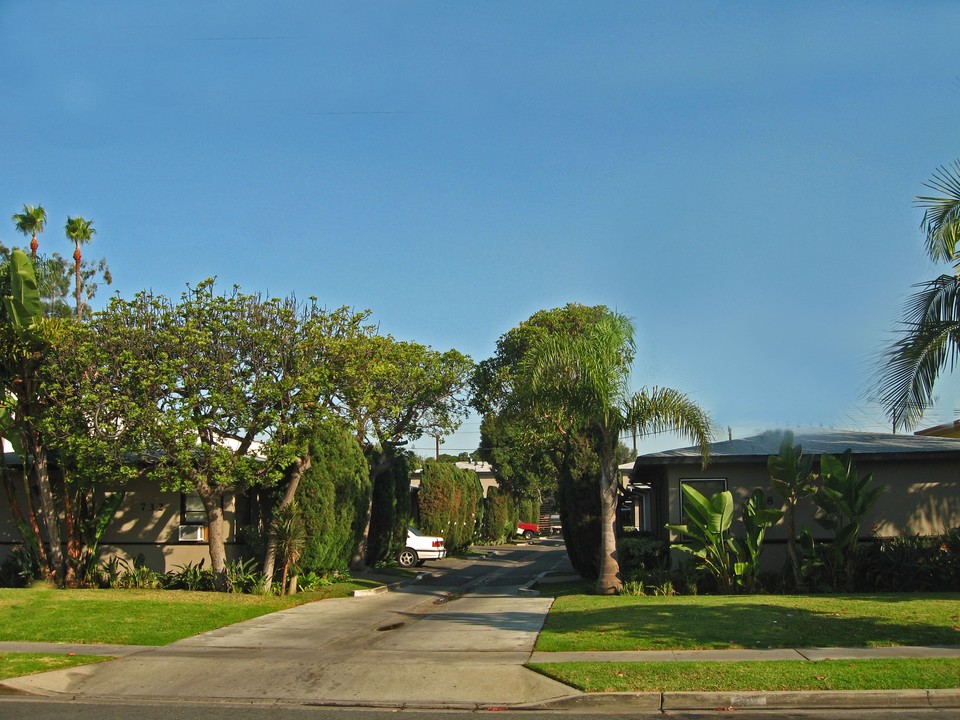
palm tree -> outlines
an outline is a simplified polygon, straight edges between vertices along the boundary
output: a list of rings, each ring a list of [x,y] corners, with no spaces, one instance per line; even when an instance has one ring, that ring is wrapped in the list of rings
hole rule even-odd
[[[710,420],[706,412],[678,391],[666,388],[644,389],[632,396],[628,390],[629,368],[634,356],[634,329],[629,319],[617,313],[609,313],[587,332],[578,336],[551,336],[536,345],[523,361],[524,389],[534,410],[554,423],[562,434],[587,433],[598,439],[601,471],[599,488],[601,508],[601,561],[596,593],[613,594],[622,588],[616,546],[616,521],[619,484],[619,476],[615,452],[621,433],[636,428],[641,436],[664,430],[671,430],[688,437],[700,448],[704,464],[709,460]]]
[[[43,232],[46,222],[46,212],[41,205],[34,206],[25,204],[23,208],[23,213],[15,213],[11,218],[15,224],[17,230],[26,236],[32,236],[30,246],[31,250],[31,254],[35,259],[38,246],[37,235]]]
[[[82,320],[81,281],[81,245],[89,243],[96,231],[93,227],[93,221],[87,220],[81,216],[73,217],[68,216],[65,228],[65,232],[68,239],[74,242],[75,248],[73,255],[75,263],[75,289],[77,320]]]
[[[926,185],[938,195],[916,197],[916,205],[925,209],[920,228],[925,234],[926,253],[934,262],[953,263],[953,272],[917,285],[918,291],[908,299],[904,313],[899,338],[884,355],[885,360],[877,386],[879,400],[892,422],[894,431],[913,427],[933,402],[933,387],[941,372],[948,367],[952,369],[960,356],[960,257],[957,246],[960,235],[960,161],[938,168]]]

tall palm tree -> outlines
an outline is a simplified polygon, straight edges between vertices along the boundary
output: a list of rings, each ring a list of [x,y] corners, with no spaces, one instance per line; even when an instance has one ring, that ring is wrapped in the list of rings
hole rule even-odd
[[[16,213],[12,215],[12,219],[16,226],[17,230],[26,236],[31,236],[31,254],[35,259],[38,246],[37,235],[43,232],[46,224],[46,212],[40,204],[35,206],[25,204],[23,208],[23,213]]]
[[[934,383],[945,368],[952,369],[960,356],[960,257],[957,246],[960,235],[960,160],[949,166],[941,166],[924,185],[938,194],[916,197],[916,205],[925,209],[920,228],[925,234],[926,253],[935,263],[953,263],[953,271],[916,286],[918,290],[907,301],[898,338],[885,354],[877,387],[879,400],[892,422],[894,431],[913,427],[932,404]]]
[[[633,326],[629,319],[617,313],[609,313],[586,333],[578,336],[552,336],[535,345],[524,361],[525,390],[533,409],[554,423],[562,434],[585,432],[598,439],[601,470],[599,489],[601,508],[601,559],[596,593],[611,594],[622,588],[616,546],[616,521],[619,484],[619,475],[615,452],[621,433],[637,428],[641,436],[668,429],[690,438],[700,449],[705,466],[709,456],[710,420],[706,412],[676,390],[658,387],[631,395],[628,390],[629,370],[635,351]]]
[[[68,216],[65,228],[65,232],[68,239],[74,242],[75,248],[73,255],[75,263],[75,289],[77,320],[82,320],[81,281],[81,245],[89,243],[96,231],[93,227],[93,221],[87,220],[81,216],[73,217]]]

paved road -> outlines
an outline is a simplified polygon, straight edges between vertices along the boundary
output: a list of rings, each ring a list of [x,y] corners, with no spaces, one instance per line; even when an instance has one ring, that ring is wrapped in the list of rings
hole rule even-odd
[[[241,623],[99,665],[90,665],[9,681],[5,684],[29,692],[71,696],[191,701],[205,699],[328,703],[443,704],[448,707],[542,702],[576,693],[570,688],[524,668],[552,599],[518,595],[518,588],[546,569],[567,567],[562,544],[547,541],[476,560],[451,559],[427,565],[433,575],[397,591],[366,597],[313,603]]]

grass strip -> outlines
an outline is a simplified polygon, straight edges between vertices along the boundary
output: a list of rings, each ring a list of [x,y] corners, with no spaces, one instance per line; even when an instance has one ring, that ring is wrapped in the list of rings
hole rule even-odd
[[[0,641],[17,641],[146,645],[161,645],[231,624],[317,600],[335,597],[347,597],[352,590],[373,587],[379,583],[356,580],[324,587],[317,591],[284,597],[223,593],[156,590],[58,590],[42,587],[23,589],[0,589]]]
[[[81,665],[103,661],[111,658],[102,656],[82,655],[68,655],[64,654],[50,655],[31,653],[0,653],[0,680]]]
[[[535,647],[540,651],[702,649],[741,648],[905,646],[914,645],[960,645],[960,593],[898,594],[706,596],[602,596],[559,592]]]
[[[952,689],[960,687],[960,659],[917,659],[732,662],[675,662],[607,663],[588,662],[533,664],[527,665],[535,671],[585,692],[678,692],[864,690]]]

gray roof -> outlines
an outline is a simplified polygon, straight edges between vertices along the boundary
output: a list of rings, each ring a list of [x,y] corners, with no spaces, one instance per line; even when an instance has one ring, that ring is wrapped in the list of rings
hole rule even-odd
[[[898,434],[875,433],[841,430],[796,430],[794,434],[793,445],[800,444],[805,455],[818,456],[825,453],[839,456],[849,448],[858,458],[890,458],[922,454],[926,457],[955,455],[960,459],[960,439]],[[785,430],[771,430],[752,437],[712,443],[710,447],[710,463],[739,462],[754,460],[766,462],[767,457],[778,454]],[[642,466],[694,462],[700,463],[700,454],[696,446],[641,455],[636,459],[635,466]]]

